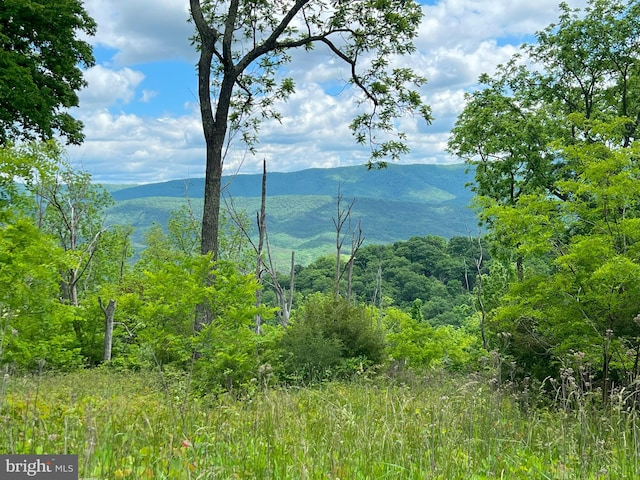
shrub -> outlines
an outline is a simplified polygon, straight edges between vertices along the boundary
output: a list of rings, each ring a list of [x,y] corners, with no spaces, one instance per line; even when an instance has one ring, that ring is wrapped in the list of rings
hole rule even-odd
[[[418,321],[407,314],[395,308],[390,308],[386,311],[384,321],[388,330],[387,339],[389,356],[407,367],[417,369],[427,369],[444,366],[452,370],[464,370],[474,366],[480,350],[480,344],[478,335],[471,333],[464,327],[456,328],[452,326],[433,326],[425,321]]]
[[[343,298],[336,299],[331,295],[315,294],[308,297],[295,316],[290,327],[286,330],[280,343],[284,353],[284,369],[289,378],[305,381],[315,381],[347,376],[355,372],[382,363],[385,358],[384,333],[375,326],[369,312],[365,306],[353,304]]]

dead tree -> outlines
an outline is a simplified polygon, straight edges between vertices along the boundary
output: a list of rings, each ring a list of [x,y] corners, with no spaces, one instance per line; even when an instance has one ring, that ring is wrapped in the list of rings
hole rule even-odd
[[[346,294],[348,300],[351,294],[351,287],[353,268],[353,264],[356,255],[365,240],[361,226],[361,222],[359,221],[356,228],[351,229],[351,219],[352,209],[355,203],[355,198],[351,201],[346,209],[342,209],[342,201],[341,184],[338,185],[337,206],[337,217],[332,218],[336,232],[336,264],[334,282],[334,298],[337,300],[340,294],[340,283],[345,273],[348,272]],[[350,230],[351,236],[351,249],[349,257],[343,268],[342,264],[342,249],[346,238],[348,234],[343,231],[345,227]]]
[[[352,288],[353,268],[356,254],[364,242],[364,238],[361,226],[361,221],[358,221],[358,226],[357,224],[356,230],[352,231],[351,245],[351,249],[350,256],[347,262],[347,291],[346,295],[348,301],[351,297]]]
[[[277,315],[278,317],[279,324],[285,327],[288,326],[291,314],[293,301],[295,281],[295,255],[293,250],[291,253],[291,257],[289,283],[289,289],[288,291],[282,286],[277,278],[277,271],[273,263],[273,257],[270,251],[270,245],[268,241],[268,233],[267,236],[267,248],[269,263],[269,267],[268,271],[272,281],[271,285],[274,290],[279,308]]]
[[[106,307],[104,305],[101,297],[98,297],[98,301],[105,318],[104,352],[103,361],[107,362],[111,360],[112,352],[113,332],[114,318],[116,306],[116,300],[110,299]]]
[[[278,312],[279,323],[284,326],[288,325],[292,307],[293,297],[295,268],[293,251],[291,255],[290,285],[288,292],[281,286],[277,277],[277,270],[274,264],[269,242],[266,219],[266,182],[267,178],[266,161],[263,161],[263,168],[260,211],[255,215],[258,229],[258,242],[254,242],[250,233],[241,219],[232,202],[226,205],[230,216],[254,249],[256,256],[256,264],[255,275],[261,286],[265,285],[265,273],[269,276],[271,285],[274,290],[280,310]],[[260,335],[263,320],[260,314],[255,315],[255,331]],[[262,303],[263,290],[261,287],[256,293],[256,306],[260,307]],[[267,260],[265,262],[265,249]]]
[[[263,291],[262,287],[263,283],[263,252],[266,233],[266,181],[267,177],[266,166],[266,160],[263,160],[263,170],[261,188],[261,207],[256,219],[258,230],[258,244],[256,250],[256,277],[261,287],[256,292],[256,307],[260,307],[262,303],[262,299]],[[255,329],[257,334],[261,334],[262,326],[262,315],[258,312],[255,316]]]

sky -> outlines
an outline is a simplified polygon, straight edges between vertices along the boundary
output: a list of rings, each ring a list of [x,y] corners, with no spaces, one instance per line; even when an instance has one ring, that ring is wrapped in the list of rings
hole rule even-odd
[[[204,177],[205,168],[205,147],[197,98],[196,50],[190,41],[195,29],[189,21],[188,0],[85,0],[85,8],[98,24],[97,34],[87,39],[93,46],[97,64],[84,72],[88,86],[79,92],[80,106],[70,113],[84,122],[85,142],[80,146],[67,146],[67,157],[73,165],[90,173],[95,181],[105,183],[148,183],[179,179]],[[422,0],[424,17],[415,42],[417,50],[407,62],[429,81],[419,91],[436,119],[429,125],[415,117],[402,118],[398,124],[407,132],[410,151],[400,163],[430,163],[443,164],[461,162],[445,152],[449,132],[464,107],[464,93],[475,90],[480,73],[494,73],[497,65],[506,62],[525,42],[532,43],[535,33],[558,19],[558,0]],[[260,173],[265,158],[269,172],[282,172],[365,164],[369,156],[369,148],[357,145],[348,127],[356,111],[351,91],[334,87],[346,75],[336,58],[322,48],[312,52],[296,52],[284,75],[294,77],[297,92],[278,108],[283,116],[282,122],[264,122],[254,154],[248,153],[243,145],[236,142],[224,162],[224,174]],[[584,7],[586,0],[567,0],[570,7]]]

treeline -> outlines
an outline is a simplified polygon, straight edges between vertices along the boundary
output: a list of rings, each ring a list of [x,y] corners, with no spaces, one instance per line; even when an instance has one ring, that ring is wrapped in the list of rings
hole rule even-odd
[[[490,257],[487,244],[479,238],[465,237],[454,237],[448,240],[437,236],[413,237],[408,240],[386,245],[367,245],[358,250],[354,260],[351,287],[346,286],[349,279],[342,277],[340,291],[345,292],[350,290],[353,298],[360,302],[382,307],[394,306],[406,311],[414,311],[431,324],[463,326],[475,308],[473,294],[478,274],[487,274]],[[295,274],[296,291],[304,297],[316,292],[330,292],[334,287],[336,262],[334,254],[317,259],[306,267],[297,266]],[[285,286],[289,280],[287,276],[281,274],[280,281]]]

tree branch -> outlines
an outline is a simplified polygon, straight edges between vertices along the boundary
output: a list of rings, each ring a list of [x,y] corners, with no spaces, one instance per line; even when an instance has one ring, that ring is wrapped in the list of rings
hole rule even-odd
[[[280,36],[286,29],[298,13],[311,0],[297,0],[266,40],[249,51],[238,63],[235,68],[236,75],[238,75],[247,68],[250,64],[261,56],[280,47],[277,41]]]

